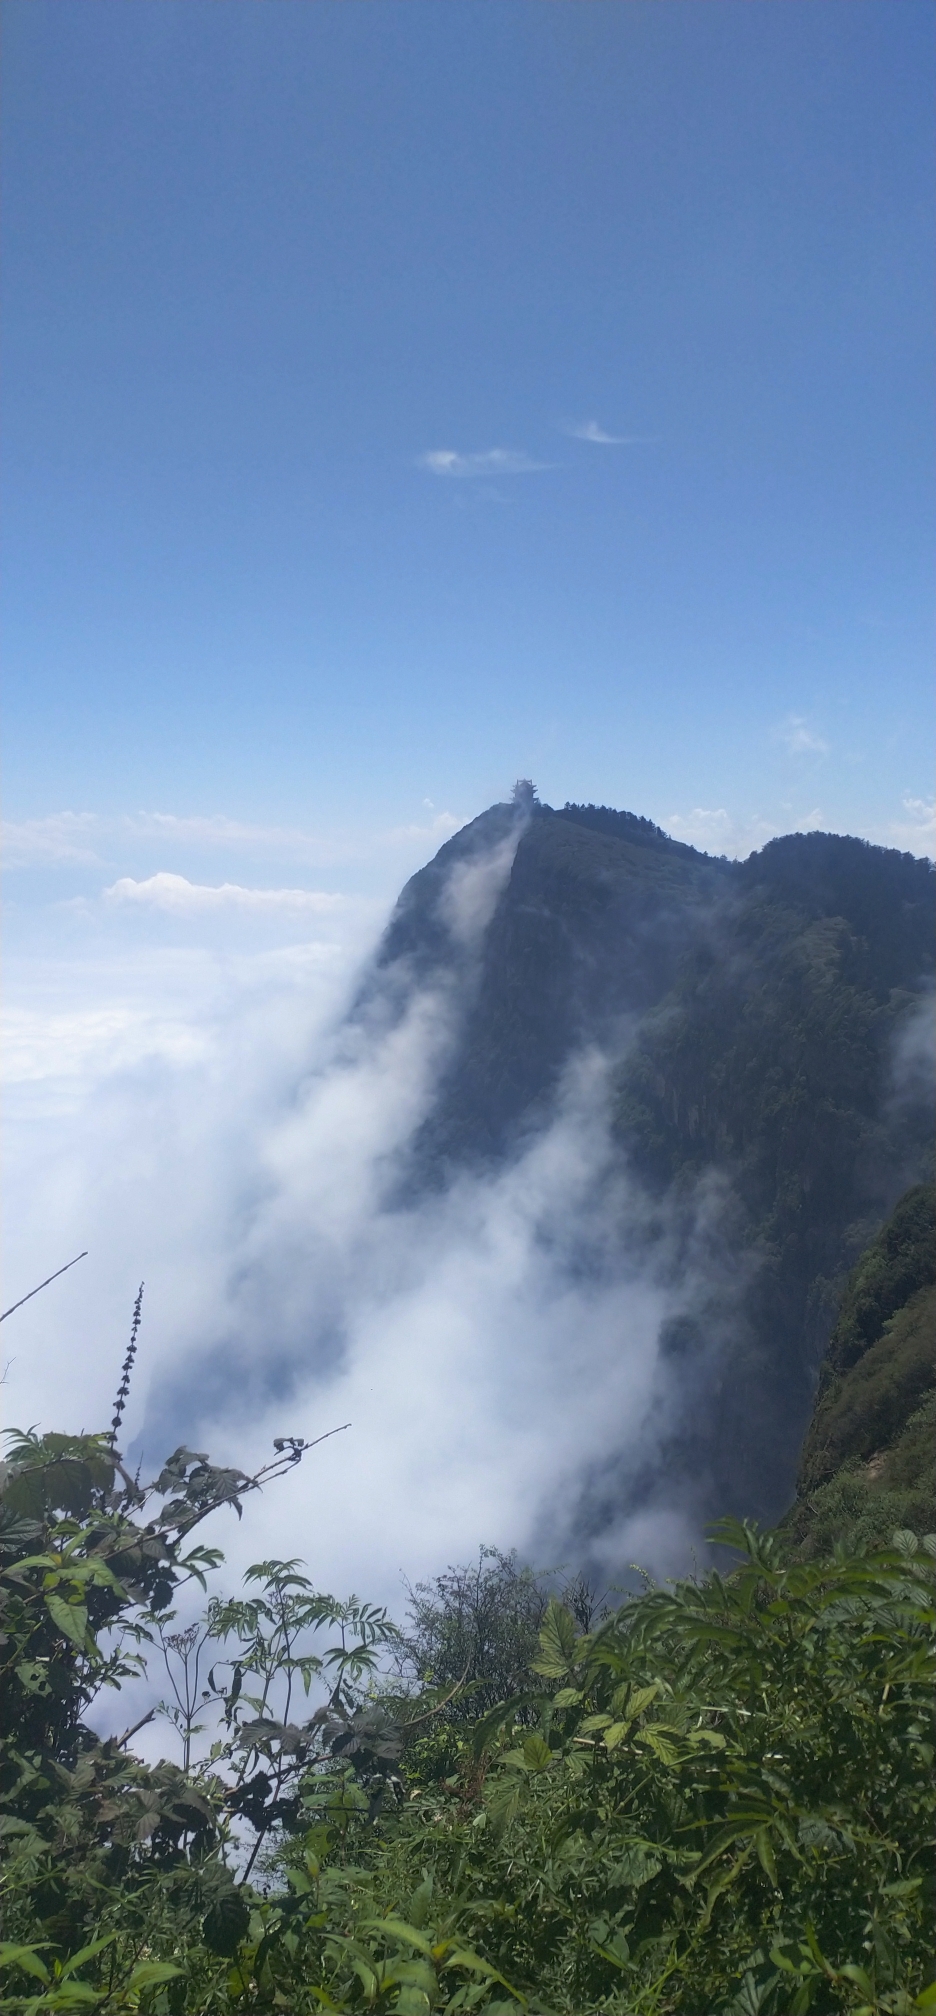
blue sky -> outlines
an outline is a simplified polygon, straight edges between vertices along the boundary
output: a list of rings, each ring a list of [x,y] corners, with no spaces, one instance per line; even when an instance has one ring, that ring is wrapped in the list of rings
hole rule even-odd
[[[552,802],[581,797],[629,806],[720,849],[813,822],[924,849],[921,803],[930,795],[933,10],[915,0],[666,0],[589,6],[526,0],[276,0],[5,0],[4,127],[6,810],[13,820],[176,818],[334,836],[424,824],[440,809],[464,819],[528,773]],[[151,868],[202,870],[186,847],[146,855]]]

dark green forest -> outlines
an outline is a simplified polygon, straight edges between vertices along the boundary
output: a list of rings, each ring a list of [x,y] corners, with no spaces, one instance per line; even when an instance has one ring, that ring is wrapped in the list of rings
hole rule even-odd
[[[136,1341],[129,1352],[111,1432],[94,1437],[10,1435],[0,1497],[3,1618],[3,2008],[15,2012],[391,2011],[454,2010],[763,2016],[904,2016],[936,2008],[932,1961],[934,1564],[931,1413],[934,1394],[934,1193],[927,1185],[910,1191],[854,1268],[842,1295],[790,1514],[774,1534],[732,1520],[715,1535],[723,1566],[612,1605],[579,1578],[565,1584],[493,1551],[410,1590],[407,1625],[355,1598],[342,1602],[313,1588],[300,1561],[257,1562],[236,1596],[213,1593],[223,1565],[201,1529],[221,1506],[242,1506],[315,1449],[285,1441],[253,1478],[180,1448],[148,1486],[130,1476],[116,1446]],[[132,1746],[145,1726],[171,1755],[145,1764]],[[119,1695],[129,1701],[130,1726],[102,1740],[93,1725],[120,1726]],[[185,1589],[207,1599],[194,1619]]]
[[[610,1119],[621,1162],[653,1203],[661,1243],[691,1228],[698,1198],[719,1189],[725,1294],[701,1312],[696,1336],[681,1339],[688,1374],[716,1332],[722,1339],[722,1364],[691,1381],[692,1405],[661,1454],[659,1472],[696,1478],[695,1517],[752,1516],[772,1526],[789,1505],[813,1396],[844,1278],[905,1189],[933,1176],[932,1079],[914,1065],[914,1041],[931,1000],[936,936],[936,877],[929,862],[847,837],[818,833],[786,835],[743,862],[705,857],[632,813],[570,803],[560,810],[534,803],[522,819],[511,805],[494,806],[458,834],[403,890],[370,983],[402,990],[434,973],[457,987],[463,1018],[450,1068],[412,1150],[405,1194],[445,1183],[462,1169],[496,1167],[548,1120],[568,1059],[593,1043],[611,1060]],[[445,878],[510,839],[517,848],[477,959],[460,961],[445,927]],[[600,1489],[583,1509],[583,1535],[603,1503]],[[613,1480],[606,1495],[613,1518],[621,1511]],[[641,1479],[642,1502],[653,1496],[654,1478]]]

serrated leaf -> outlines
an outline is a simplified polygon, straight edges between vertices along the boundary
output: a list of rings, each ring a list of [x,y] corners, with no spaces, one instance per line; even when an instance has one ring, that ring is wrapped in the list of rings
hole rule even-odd
[[[549,1678],[568,1678],[573,1668],[577,1634],[574,1619],[565,1607],[551,1597],[539,1636],[539,1653],[532,1663],[534,1671]]]
[[[671,1768],[678,1765],[680,1760],[678,1751],[671,1739],[657,1728],[651,1725],[637,1732],[636,1739],[651,1749],[662,1763]]]
[[[523,1764],[528,1771],[538,1773],[548,1769],[553,1760],[549,1746],[539,1734],[534,1733],[525,1738],[522,1747]]]
[[[632,1689],[627,1701],[627,1719],[632,1720],[646,1709],[660,1693],[660,1683],[656,1681],[643,1687]]]

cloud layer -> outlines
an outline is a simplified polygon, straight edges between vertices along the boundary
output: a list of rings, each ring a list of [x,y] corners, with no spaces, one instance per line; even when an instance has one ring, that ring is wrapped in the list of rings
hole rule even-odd
[[[253,888],[227,882],[218,886],[195,884],[183,876],[166,871],[161,871],[143,880],[123,876],[104,891],[105,900],[115,903],[143,905],[179,915],[226,910],[244,910],[256,912],[287,911],[321,915],[345,908],[346,900],[342,895],[292,888]]]
[[[549,1125],[507,1166],[416,1199],[401,1187],[410,1139],[429,1109],[458,1028],[464,989],[513,855],[513,839],[455,867],[438,898],[453,957],[417,986],[397,971],[348,1019],[355,969],[354,943],[183,962],[172,948],[132,953],[136,995],[118,999],[114,960],[102,971],[100,996],[66,1014],[56,987],[24,1017],[9,1147],[17,1162],[6,1227],[17,1261],[7,1272],[12,1300],[70,1252],[90,1247],[77,1288],[68,1275],[18,1315],[7,1388],[10,1418],[80,1429],[106,1420],[135,1286],[147,1280],[140,1380],[128,1424],[147,1465],[181,1438],[248,1466],[261,1461],[276,1433],[315,1434],[346,1419],[354,1424],[225,1537],[236,1558],[301,1553],[320,1581],[398,1602],[401,1572],[425,1573],[488,1542],[571,1559],[581,1481],[612,1463],[644,1462],[662,1428],[659,1331],[683,1294],[642,1258],[643,1200],[618,1165],[607,1131],[606,1060],[592,1052],[573,1061]],[[686,1507],[674,1500],[638,1536],[647,1565],[668,1568],[689,1546]],[[144,921],[160,904],[135,894],[105,906],[116,931],[130,912]],[[613,1535],[615,1559],[635,1558],[628,1526]]]

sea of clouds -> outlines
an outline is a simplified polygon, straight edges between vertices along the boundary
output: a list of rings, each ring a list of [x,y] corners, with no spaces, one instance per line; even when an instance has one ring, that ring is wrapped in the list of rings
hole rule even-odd
[[[456,864],[438,900],[455,959],[415,981],[399,970],[367,988],[367,1006],[350,1013],[390,909],[386,896],[191,880],[170,869],[113,877],[79,895],[31,907],[8,981],[6,1302],[84,1247],[89,1256],[4,1324],[6,1420],[87,1431],[107,1426],[138,1282],[146,1280],[139,1358],[122,1439],[147,1475],[179,1440],[253,1471],[270,1455],[274,1435],[314,1436],[351,1423],[249,1506],[241,1526],[227,1513],[214,1522],[233,1573],[251,1558],[300,1555],[317,1584],[402,1606],[402,1585],[491,1544],[574,1569],[582,1482],[609,1467],[644,1467],[666,1420],[659,1334],[687,1297],[658,1247],[650,1268],[641,1231],[645,1207],[607,1137],[607,1060],[593,1050],[572,1059],[549,1123],[508,1162],[418,1197],[400,1181],[409,1142],[430,1108],[454,1042],[469,971],[513,856],[504,840],[470,864]],[[685,1563],[695,1535],[690,1513],[678,1503],[622,1519],[590,1555],[610,1577],[636,1557],[657,1573]]]

